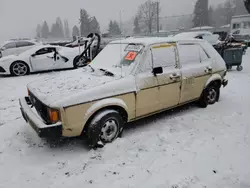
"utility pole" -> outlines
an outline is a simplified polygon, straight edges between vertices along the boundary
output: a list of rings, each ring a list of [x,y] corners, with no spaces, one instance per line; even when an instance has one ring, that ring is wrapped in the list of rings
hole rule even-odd
[[[157,8],[157,33],[159,33],[159,1],[156,2]]]

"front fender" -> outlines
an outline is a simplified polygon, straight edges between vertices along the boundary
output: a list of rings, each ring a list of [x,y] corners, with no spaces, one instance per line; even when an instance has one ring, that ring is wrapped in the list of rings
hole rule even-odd
[[[97,102],[92,105],[88,110],[85,115],[85,121],[87,121],[94,113],[103,108],[111,106],[117,106],[121,107],[128,112],[128,108],[126,104],[123,100],[116,98],[107,98],[109,99],[104,99]]]
[[[215,74],[211,76],[207,81],[205,85],[205,89],[211,82],[218,80],[220,80],[222,83],[222,79],[221,75],[217,74]]]

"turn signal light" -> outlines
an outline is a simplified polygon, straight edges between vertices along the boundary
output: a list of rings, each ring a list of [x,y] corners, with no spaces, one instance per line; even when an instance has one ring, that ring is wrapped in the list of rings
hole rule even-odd
[[[51,123],[57,123],[59,120],[59,114],[58,110],[52,109],[48,109],[48,112]]]

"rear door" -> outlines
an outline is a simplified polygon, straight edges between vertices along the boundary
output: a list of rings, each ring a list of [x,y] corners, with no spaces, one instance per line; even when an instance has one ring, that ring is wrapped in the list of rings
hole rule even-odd
[[[208,54],[203,49],[200,44],[196,43],[179,43],[178,46],[178,50],[180,62],[182,78],[180,103],[184,103],[199,98],[204,88],[206,82],[212,74],[212,61]]]
[[[158,83],[159,94],[160,104],[161,109],[167,109],[175,106],[178,105],[180,97],[181,79],[181,75],[179,67],[177,63],[177,54],[176,43],[164,43],[162,44],[152,45],[153,63],[154,67],[162,67],[163,69],[163,73],[156,76]]]

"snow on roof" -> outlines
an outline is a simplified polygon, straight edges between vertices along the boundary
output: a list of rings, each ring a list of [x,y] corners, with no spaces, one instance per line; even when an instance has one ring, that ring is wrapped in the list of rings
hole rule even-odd
[[[207,30],[214,29],[214,27],[208,26],[204,26],[200,27],[196,27],[191,29],[192,30]]]
[[[230,24],[226,24],[228,25],[224,25],[219,28],[226,28],[230,27]]]
[[[183,37],[190,38],[194,38],[198,36],[198,35],[205,34],[213,34],[211,32],[207,31],[199,31],[195,32],[183,32],[176,35],[174,36],[176,37],[180,37],[185,38]]]
[[[130,37],[126,39],[112,41],[111,43],[123,43],[127,44],[132,43],[140,44],[149,45],[157,43],[172,42],[176,42],[180,41],[180,40],[174,37],[152,37],[136,38]],[[181,40],[186,40],[191,41],[189,40],[196,41],[200,41],[196,39],[192,39],[190,36],[190,38],[184,39]]]
[[[234,18],[239,18],[246,17],[250,17],[250,14],[245,14],[247,15],[238,15],[231,17]]]

